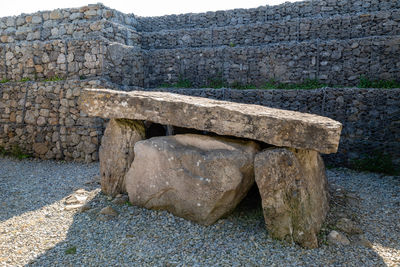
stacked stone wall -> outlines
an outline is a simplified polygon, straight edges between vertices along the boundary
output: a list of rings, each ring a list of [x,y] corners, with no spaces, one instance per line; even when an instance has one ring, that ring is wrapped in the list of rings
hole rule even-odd
[[[232,101],[257,104],[318,114],[330,117],[343,123],[344,127],[338,154],[327,157],[334,163],[347,163],[349,159],[378,150],[389,153],[396,159],[400,158],[399,90],[361,89],[285,90],[175,89],[159,89],[163,83],[173,84],[184,78],[197,87],[208,84],[212,80],[226,84],[261,85],[271,79],[283,82],[298,83],[307,79],[316,79],[331,85],[356,85],[362,75],[371,79],[400,80],[400,0],[328,0],[322,1],[313,0],[256,8],[146,18],[121,13],[98,4],[79,8],[46,11],[12,17],[0,18],[0,80],[7,83],[0,84],[0,146],[10,148],[17,146],[38,157],[88,161],[97,160],[98,141],[103,132],[104,121],[88,118],[75,104],[82,87],[112,88],[122,90],[155,89]],[[31,80],[23,83],[16,81]]]
[[[43,11],[30,14],[22,14],[18,16],[6,17],[0,18],[0,43],[13,43],[17,41],[27,41],[40,40],[44,41],[49,39],[70,38],[80,38],[84,37],[91,32],[111,32],[110,26],[122,24],[133,32],[137,23],[134,15],[127,15],[99,4],[78,8],[60,9],[49,11]],[[108,22],[107,27],[102,26]]]
[[[136,17],[137,23],[136,27],[139,31],[146,32],[150,32],[166,30],[174,30],[190,28],[203,28],[216,27],[235,26],[250,23],[263,23],[271,21],[277,21],[286,19],[312,17],[320,16],[329,17],[340,14],[361,13],[373,12],[387,10],[398,9],[400,4],[400,0],[311,0],[292,3],[286,3],[274,6],[262,6],[258,8],[246,9],[239,9],[202,13],[193,13],[155,17]]]
[[[74,160],[90,162],[98,160],[98,148],[104,128],[104,120],[97,118],[92,118],[80,111],[77,102],[82,88],[113,88],[112,84],[98,80],[67,80],[55,82],[29,82],[9,83],[0,85],[0,146],[8,150],[13,150],[16,146],[24,152],[41,158]]]
[[[319,17],[295,18],[282,20],[243,24],[232,26],[205,28],[193,28],[173,30],[166,30],[154,32],[143,32],[141,44],[143,49],[164,49],[198,47],[233,46],[254,46],[280,42],[295,41],[302,41],[318,39],[321,40],[341,40],[374,36],[394,36],[400,34],[400,9],[378,11],[369,13],[355,14],[335,15],[331,17]]]
[[[206,85],[210,79],[219,79],[229,84],[236,83],[262,85],[270,79],[274,79],[281,82],[298,83],[308,79],[317,79],[328,84],[339,85],[356,85],[363,74],[371,79],[398,80],[400,76],[400,64],[397,59],[400,55],[400,36],[391,36],[389,37],[374,37],[354,39],[321,41],[317,40],[301,42],[287,42],[258,46],[244,46],[236,47],[222,46],[214,48],[194,48],[160,49],[147,51],[145,65],[145,87],[155,87],[164,83],[174,83],[181,79],[188,79],[196,86]]]

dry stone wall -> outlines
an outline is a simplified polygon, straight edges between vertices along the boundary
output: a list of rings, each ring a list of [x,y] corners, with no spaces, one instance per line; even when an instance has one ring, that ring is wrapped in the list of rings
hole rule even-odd
[[[400,36],[392,36],[390,37],[374,37],[354,39],[321,41],[317,40],[301,42],[287,42],[258,46],[244,46],[236,47],[222,46],[214,48],[191,48],[161,49],[151,50],[146,53],[145,64],[145,79],[144,83],[146,87],[155,87],[164,83],[174,83],[183,78],[189,80],[196,86],[206,85],[210,79],[218,79],[230,84],[236,83],[262,85],[270,79],[274,79],[281,82],[298,83],[307,79],[318,79],[323,82],[334,85],[354,85],[358,83],[361,75],[365,75],[371,79],[381,79],[390,80],[400,78],[400,64],[397,59],[400,55]]]
[[[399,9],[400,0],[311,0],[292,3],[286,3],[274,6],[263,6],[258,8],[248,9],[238,9],[225,11],[221,11],[193,14],[194,13],[156,17],[138,17],[136,28],[140,31],[147,32],[176,29],[195,28],[219,27],[240,25],[248,23],[264,23],[270,21],[276,21],[285,19],[320,16],[328,17],[341,14],[373,12],[383,10]]]
[[[155,32],[143,32],[141,42],[143,49],[157,49],[180,48],[194,47],[237,46],[244,45],[249,46],[253,46],[280,42],[297,41],[303,41],[316,39],[323,40],[340,40],[356,38],[362,38],[368,36],[392,36],[400,34],[400,12],[397,8],[393,10],[376,11],[370,13],[341,15],[337,14],[331,17],[320,17],[294,18],[282,20],[252,23],[230,26],[206,28],[190,28],[174,30],[169,29]]]
[[[18,16],[0,18],[0,39],[1,43],[13,43],[19,41],[27,41],[40,40],[44,41],[50,39],[81,38],[86,36],[91,33],[96,33],[100,35],[103,33],[116,33],[111,38],[118,38],[118,35],[122,35],[121,29],[117,30],[120,24],[127,31],[123,34],[127,35],[128,30],[134,31],[137,23],[134,15],[128,15],[106,7],[101,4],[95,5],[90,5],[79,8],[61,9],[50,11],[43,11],[32,14],[22,14]]]
[[[9,83],[0,85],[0,146],[8,150],[18,147],[24,152],[39,157],[49,159],[59,159],[76,160],[89,162],[98,160],[98,146],[104,130],[104,120],[89,117],[79,109],[77,102],[81,90],[86,87],[93,88],[112,87],[107,81],[93,80],[68,80],[56,82],[29,82]]]
[[[141,17],[116,11],[99,4],[76,8],[45,11],[11,17],[0,18],[0,80],[7,83],[0,84],[0,145],[9,148],[16,145],[35,155],[45,158],[59,158],[92,161],[97,159],[98,141],[103,131],[103,121],[90,120],[82,114],[74,103],[78,89],[85,86],[126,90],[149,89],[166,90],[238,102],[251,103],[324,115],[342,122],[344,127],[338,154],[329,156],[332,161],[341,163],[375,150],[384,151],[399,159],[399,89],[388,90],[372,89],[330,89],[305,91],[267,90],[240,91],[225,89],[160,89],[160,85],[188,79],[196,86],[202,86],[214,79],[229,84],[237,83],[261,85],[270,79],[285,82],[297,83],[310,78],[334,85],[356,85],[363,74],[371,79],[400,80],[400,0],[311,0],[301,2],[255,8],[157,17]],[[31,80],[23,84],[16,81]],[[58,78],[64,80],[51,83]]]

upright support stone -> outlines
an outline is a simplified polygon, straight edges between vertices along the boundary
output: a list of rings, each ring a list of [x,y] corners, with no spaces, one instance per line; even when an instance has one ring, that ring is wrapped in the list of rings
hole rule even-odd
[[[125,185],[125,175],[129,168],[135,156],[134,151],[134,146],[136,142],[145,139],[145,130],[143,122],[126,119],[111,119],[105,131],[99,153],[101,180],[101,186],[102,190],[105,194],[113,196],[119,193],[126,192]]]
[[[255,179],[261,195],[263,211],[266,225],[270,235],[274,238],[287,240],[291,242],[295,242],[305,247],[314,248],[318,246],[317,235],[329,209],[328,198],[327,183],[323,161],[318,152],[310,150],[303,150],[280,148],[268,149],[256,155],[255,160]]]

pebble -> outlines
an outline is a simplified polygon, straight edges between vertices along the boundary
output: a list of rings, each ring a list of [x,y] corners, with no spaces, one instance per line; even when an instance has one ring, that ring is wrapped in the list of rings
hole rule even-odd
[[[110,202],[114,203],[112,204],[121,205],[126,204],[129,200],[128,196],[124,196],[122,194],[119,198],[118,196]]]
[[[349,219],[345,218],[340,218],[342,219],[339,219],[336,225],[336,228],[339,230],[348,234],[362,234],[363,232],[357,224],[353,221]]]
[[[350,242],[347,237],[343,234],[334,230],[330,232],[327,238],[329,244],[334,245],[350,245]]]
[[[113,209],[112,207],[108,206],[100,210],[100,214],[104,215],[115,216],[113,217],[118,216],[118,212]]]

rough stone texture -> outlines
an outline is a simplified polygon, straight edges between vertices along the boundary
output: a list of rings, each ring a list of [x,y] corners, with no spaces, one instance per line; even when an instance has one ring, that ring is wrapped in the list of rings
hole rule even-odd
[[[399,2],[392,0],[365,0],[361,1],[357,0],[331,0],[327,1],[300,1],[293,3],[285,3],[278,5],[268,6],[261,6],[257,8],[245,9],[239,9],[211,12],[193,14],[193,13],[155,17],[137,17],[138,23],[136,27],[139,31],[148,32],[167,30],[177,30],[191,28],[225,27],[256,23],[264,23],[272,21],[276,21],[287,20],[292,18],[321,17],[319,16],[331,18],[342,14],[351,13],[359,13],[363,14],[362,19],[368,17],[366,13],[394,9],[398,9]]]
[[[69,80],[53,82],[42,82],[8,83],[0,85],[0,146],[8,150],[18,147],[24,153],[46,159],[59,159],[91,162],[98,160],[98,149],[104,129],[104,120],[97,118],[89,118],[87,114],[80,111],[77,105],[77,100],[83,87],[97,87],[107,83],[106,81],[94,80]]]
[[[59,77],[64,79],[105,78],[118,84],[114,87],[123,90],[136,90],[140,86],[237,102],[249,103],[327,116],[343,123],[344,128],[338,153],[324,158],[335,164],[347,164],[353,159],[379,151],[390,154],[394,161],[400,164],[399,113],[400,90],[329,88],[321,90],[277,90],[247,91],[231,90],[158,88],[161,84],[178,82],[180,78],[189,79],[195,86],[207,84],[213,79],[230,84],[261,84],[271,78],[284,82],[298,82],[308,78],[317,78],[326,83],[345,85],[356,85],[363,74],[371,79],[398,79],[399,57],[400,2],[389,0],[331,0],[327,1],[305,1],[274,6],[264,6],[254,9],[241,9],[195,14],[187,14],[157,17],[138,17],[132,14],[123,14],[99,4],[76,8],[39,12],[11,17],[0,18],[0,81],[14,81],[0,84],[0,136],[1,146],[8,147],[16,143],[32,152],[32,143],[44,143],[31,138],[31,133],[44,131],[43,138],[55,140],[65,135],[60,132],[71,134],[93,138],[94,131],[101,137],[102,129],[82,129],[83,125],[76,122],[81,113],[63,101],[62,116],[67,116],[67,110],[72,112],[65,123],[70,126],[76,124],[75,128],[55,128],[62,124],[51,110],[51,118],[24,110],[25,94],[20,90],[27,90],[32,97],[36,92],[34,83],[25,83],[20,86],[13,82],[28,78],[37,81]],[[98,158],[93,154],[83,154],[94,148],[80,146],[74,154],[67,141],[62,149],[51,142],[50,150],[42,157],[71,159]],[[54,88],[60,100],[70,96]],[[46,107],[47,103],[33,102],[28,99],[27,103]],[[13,98],[1,98],[3,92]],[[21,125],[25,122],[33,127],[26,128]],[[123,51],[124,58],[114,56]],[[44,85],[49,92],[52,83]],[[38,86],[45,84],[39,81]]]
[[[145,130],[143,122],[124,119],[111,119],[103,135],[99,153],[101,180],[101,187],[103,192],[108,195],[114,196],[120,193],[126,193],[125,184],[125,180],[124,182],[126,172],[128,171],[135,156],[134,151],[134,146],[136,142],[145,139]]]
[[[327,238],[329,244],[332,245],[340,245],[345,246],[350,245],[350,242],[347,237],[343,234],[334,230],[330,232]]]
[[[318,246],[317,235],[325,218],[329,208],[327,186],[324,164],[318,152],[309,150],[296,150],[281,148],[275,148],[273,149],[268,149],[256,155],[254,167],[255,169],[255,179],[261,195],[263,211],[267,229],[272,237],[298,243],[304,247],[313,248]]]
[[[147,120],[166,125],[170,125],[214,132],[218,134],[249,138],[274,145],[305,149],[313,149],[327,154],[336,152],[338,145],[342,125],[338,122],[324,117],[308,114],[270,108],[254,105],[246,105],[229,102],[212,100],[204,98],[183,96],[170,93],[137,91],[131,92],[124,92],[102,89],[86,89],[81,95],[80,105],[81,109],[90,115],[106,118],[126,118],[140,120]]]
[[[338,121],[343,124],[338,153],[323,156],[326,163],[338,165],[348,165],[352,160],[364,155],[373,155],[377,151],[384,152],[390,155],[395,163],[400,166],[400,104],[400,89],[375,89],[341,88],[330,87],[321,89],[311,90],[239,90],[224,88],[219,90],[211,89],[193,89],[159,88],[149,90],[168,92],[193,96],[205,97],[213,99],[230,101],[247,104],[257,104],[269,107],[315,114],[328,117]]]
[[[336,228],[340,231],[344,232],[345,233],[354,235],[355,234],[362,234],[363,232],[361,228],[353,221],[349,219],[345,218],[342,218],[338,220],[336,224]]]
[[[244,197],[254,182],[253,159],[259,147],[253,142],[198,135],[187,134],[164,137],[157,137],[137,142],[135,146],[136,157],[126,177],[126,188],[132,204],[152,209],[160,209],[169,211],[178,216],[206,225],[210,225],[223,216],[231,212]]]

